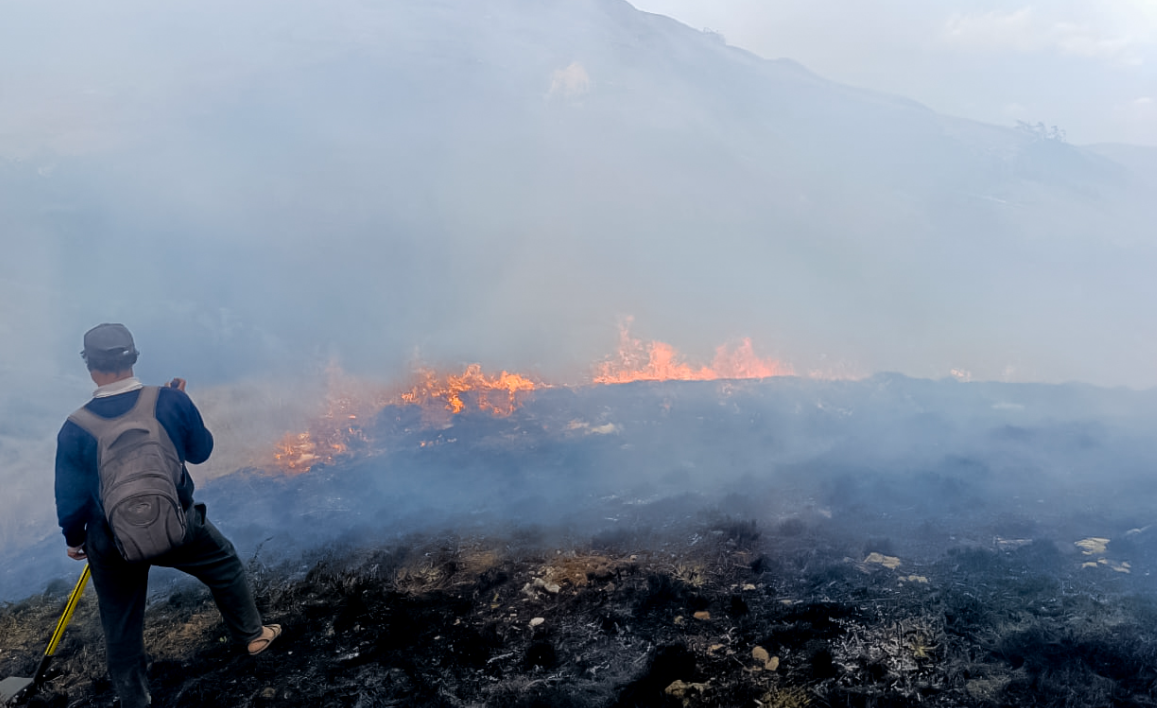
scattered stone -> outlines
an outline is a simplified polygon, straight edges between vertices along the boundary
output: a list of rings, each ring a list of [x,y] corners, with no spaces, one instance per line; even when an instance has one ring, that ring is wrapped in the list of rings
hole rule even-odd
[[[878,564],[892,570],[896,569],[902,564],[898,557],[886,556],[877,552],[873,552],[865,559],[864,564]]]
[[[780,660],[778,656],[771,656],[769,652],[761,646],[756,646],[752,651],[752,657],[761,664],[764,670],[769,671],[776,671],[779,666]]]
[[[706,611],[698,611],[693,614],[694,619],[702,621],[706,621],[711,619],[710,612]]]
[[[757,589],[756,585],[749,583],[743,585],[741,589],[744,591],[753,591]]]
[[[1097,555],[1105,553],[1110,539],[1099,537],[1090,537],[1074,543],[1077,547],[1081,548],[1084,555]]]
[[[558,584],[546,581],[544,579],[536,577],[532,582],[525,584],[522,588],[522,593],[530,599],[538,599],[540,595],[540,591],[552,594],[558,594],[562,588]]]
[[[1102,557],[1094,561],[1086,561],[1081,564],[1081,568],[1088,568],[1107,567],[1118,573],[1131,574],[1131,564],[1128,562],[1118,562]]]
[[[529,625],[531,627],[536,627],[540,626],[545,623],[545,619],[542,617],[535,617],[530,620]]]
[[[709,683],[688,683],[681,680],[676,680],[666,687],[664,693],[674,698],[683,701],[685,706],[691,705],[688,700],[691,697],[704,695],[709,687]]]

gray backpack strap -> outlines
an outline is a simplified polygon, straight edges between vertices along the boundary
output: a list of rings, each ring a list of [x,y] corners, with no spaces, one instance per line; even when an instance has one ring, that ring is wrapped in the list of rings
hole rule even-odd
[[[138,408],[145,408],[151,415],[156,416],[156,409],[159,396],[159,387],[155,386],[144,386],[140,391],[139,397],[133,409],[134,411]]]
[[[104,418],[96,414],[84,407],[82,407],[69,416],[67,419],[77,425],[90,434],[99,441],[103,433],[107,432],[114,423],[115,419]]]
[[[85,407],[81,407],[67,418],[90,434],[99,441],[103,434],[107,432],[113,427],[120,416],[116,418],[104,418],[92,412]],[[126,415],[135,411],[140,407],[145,406],[155,418],[157,402],[159,395],[159,387],[153,386],[146,386],[141,389],[137,401]]]

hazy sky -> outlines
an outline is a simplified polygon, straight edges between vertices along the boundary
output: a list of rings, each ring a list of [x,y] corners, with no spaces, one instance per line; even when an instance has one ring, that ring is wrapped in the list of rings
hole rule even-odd
[[[695,28],[718,31],[730,43],[767,58],[790,58],[833,80],[910,97],[944,113],[1005,125],[1021,120],[1060,126],[1074,143],[1124,142],[1157,146],[1157,0],[1050,0],[1046,3],[977,1],[883,0],[871,3],[835,0],[631,0],[638,9],[668,15]]]
[[[295,366],[339,357],[350,370],[395,371],[414,358],[576,372],[614,350],[619,316],[636,315],[641,337],[666,340],[700,359],[731,338],[751,336],[761,350],[809,371],[835,359],[858,371],[896,370],[933,378],[961,368],[978,377],[1152,385],[1157,338],[1148,327],[1149,252],[1102,251],[1102,230],[1123,243],[1150,243],[1147,189],[1062,192],[1064,179],[1086,179],[1085,158],[1062,151],[1038,168],[1052,186],[1017,182],[1014,196],[982,155],[1007,155],[1017,131],[977,131],[975,151],[920,111],[878,111],[865,96],[815,81],[817,104],[792,104],[797,72],[748,72],[746,58],[696,31],[706,26],[766,57],[790,56],[831,79],[915,98],[942,112],[1012,126],[1017,119],[1059,125],[1074,143],[1112,140],[1157,143],[1157,88],[1151,83],[1157,5],[1118,1],[1026,7],[891,1],[867,4],[788,0],[639,0],[643,8],[672,15],[692,28],[632,11],[623,1],[528,3],[522,0],[283,2],[65,2],[63,7],[13,0],[0,40],[0,314],[0,341],[0,371],[84,377],[76,354],[79,332],[106,318],[131,323],[148,344],[148,366],[182,360],[186,377],[215,383],[272,367],[283,356]],[[980,234],[1024,249],[1002,260],[965,254],[990,280],[969,273],[950,253]],[[1050,234],[1048,288],[1016,261],[1041,263],[1037,233]],[[582,89],[568,100],[551,99],[561,76]],[[34,350],[60,353],[24,363],[30,331],[38,337]],[[974,320],[945,318],[943,310],[966,301]],[[1011,199],[1039,205],[1030,211],[1002,206]],[[946,201],[964,199],[960,213],[943,211]],[[1096,251],[1103,262],[1059,248]],[[781,111],[770,131],[766,110]]]

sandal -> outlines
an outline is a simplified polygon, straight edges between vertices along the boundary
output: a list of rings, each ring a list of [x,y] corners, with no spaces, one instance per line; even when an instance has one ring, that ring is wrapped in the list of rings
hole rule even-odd
[[[257,656],[267,649],[271,643],[281,635],[282,629],[279,624],[264,625],[261,636],[249,642],[248,649],[249,656]]]

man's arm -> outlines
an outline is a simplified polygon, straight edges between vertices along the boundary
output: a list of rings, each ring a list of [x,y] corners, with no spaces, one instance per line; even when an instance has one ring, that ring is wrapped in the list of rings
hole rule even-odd
[[[158,405],[158,417],[169,432],[174,444],[185,461],[191,464],[199,464],[205,462],[212,453],[214,441],[212,435],[205,425],[198,409],[184,391],[184,379],[173,379],[181,385],[175,386],[171,383],[161,389]]]
[[[187,404],[185,412],[188,435],[186,439],[186,460],[192,464],[200,464],[206,461],[212,453],[214,442],[212,435],[205,425],[198,409],[182,390],[181,395]]]
[[[69,547],[69,557],[82,559],[87,526],[95,499],[96,473],[96,449],[95,440],[78,426],[68,420],[58,434],[55,468],[55,493],[58,521]]]

